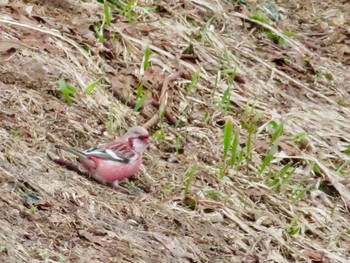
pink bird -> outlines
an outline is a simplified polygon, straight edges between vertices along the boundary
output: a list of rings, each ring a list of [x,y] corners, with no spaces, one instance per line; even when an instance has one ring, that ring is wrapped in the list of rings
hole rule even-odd
[[[149,134],[147,130],[140,126],[136,126],[129,129],[127,133],[117,140],[116,142],[102,146],[98,148],[92,148],[81,152],[71,148],[63,146],[57,146],[57,147],[78,156],[78,160],[91,175],[95,179],[100,182],[113,184],[114,186],[118,186],[119,181],[132,175],[139,171],[142,161],[142,156],[147,147],[149,140]]]

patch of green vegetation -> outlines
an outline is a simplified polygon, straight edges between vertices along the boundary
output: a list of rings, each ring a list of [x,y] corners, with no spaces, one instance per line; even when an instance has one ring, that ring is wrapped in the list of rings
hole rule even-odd
[[[332,81],[334,80],[333,74],[332,73],[321,70],[320,70],[318,71],[317,72],[317,76],[320,77],[325,77],[327,80]]]
[[[205,112],[203,118],[204,123],[208,123],[210,119],[210,114],[207,112]]]
[[[100,80],[101,79],[98,79],[94,81],[85,88],[84,93],[87,94],[91,94],[96,87]]]
[[[280,191],[283,186],[283,185],[287,184],[289,180],[293,174],[295,170],[296,169],[292,167],[291,164],[287,164],[277,173],[270,173],[268,174],[268,178],[267,185],[273,189],[276,191],[274,192],[280,192]]]
[[[348,146],[347,147],[345,150],[343,150],[344,153],[350,155],[350,145]]]
[[[268,165],[269,165],[278,149],[279,139],[283,132],[284,125],[283,123],[279,124],[278,123],[274,121],[270,121],[268,125],[266,127],[267,131],[272,130],[273,128],[273,133],[271,137],[270,142],[271,147],[268,151],[258,171],[258,175],[261,175],[264,171]]]
[[[255,108],[254,104],[252,105],[246,104],[245,109],[240,121],[243,129],[247,130],[248,134],[246,146],[246,150],[245,155],[246,159],[250,161],[252,157],[252,143],[253,137],[257,130],[257,125],[260,120],[262,116],[262,114],[256,114],[255,112]]]
[[[262,26],[258,27],[264,32],[265,32],[266,37],[275,43],[283,47],[288,46],[288,41],[282,36],[285,36],[290,38],[294,37],[298,34],[285,30],[281,30],[281,35],[279,35],[269,29]],[[252,19],[258,21],[264,24],[269,25],[271,24],[271,20],[269,18],[264,12],[260,10],[256,10],[251,16],[248,16]],[[278,17],[278,13],[272,12],[270,9],[270,14],[275,18],[276,14]]]
[[[59,86],[59,90],[60,90],[67,104],[71,105],[71,97],[75,95],[77,92],[77,88],[71,85],[66,83],[65,80],[61,79],[58,82]]]
[[[203,188],[202,192],[206,198],[211,199],[216,201],[220,201],[225,198],[225,194],[217,190],[216,190],[208,187],[204,189]]]
[[[148,45],[145,50],[145,52],[143,60],[143,69],[145,70],[149,68],[150,64],[149,65],[149,60],[151,52],[151,50]]]
[[[226,111],[228,111],[231,107],[231,97],[230,99],[231,93],[231,87],[232,89],[231,85],[228,85],[224,93],[223,94],[223,95],[220,102],[219,102],[218,106]]]
[[[37,213],[38,207],[34,205],[33,205],[28,209],[28,212],[34,214],[36,211]]]
[[[8,251],[7,245],[3,243],[0,243],[0,254],[5,253],[9,252]]]
[[[162,126],[160,129],[155,132],[154,133],[152,137],[154,140],[165,140],[166,137],[163,129]]]
[[[302,184],[297,185],[293,186],[291,198],[293,203],[296,203],[302,199],[310,189],[310,187],[308,187]]]
[[[302,230],[302,228],[298,225],[297,218],[295,215],[294,219],[293,217],[290,223],[287,227],[287,231],[290,235],[294,236],[293,235],[299,234]]]
[[[270,24],[270,20],[266,14],[260,10],[259,9],[257,10],[251,15],[248,17],[254,20],[258,21],[265,24]]]
[[[304,141],[307,137],[307,133],[305,132],[301,132],[293,136],[292,137],[291,139],[293,142],[298,144]]]
[[[206,22],[201,31],[201,40],[200,40],[203,44],[206,41],[207,35],[208,30],[212,22],[216,17],[215,15],[213,16]]]
[[[197,70],[193,75],[191,81],[187,87],[187,91],[191,92],[193,88],[196,84],[197,83],[199,78],[200,70]]]
[[[225,124],[224,131],[223,139],[224,149],[224,159],[226,159],[228,152],[231,146],[233,126],[233,123],[231,119],[227,119]]]
[[[148,93],[143,91],[143,83],[141,83],[138,85],[136,97],[137,102],[133,110],[135,112],[139,110],[144,104],[146,101],[148,97]]]
[[[185,175],[184,192],[183,191],[184,196],[187,196],[189,193],[189,189],[192,181],[195,175],[195,173],[198,167],[198,164],[196,163],[194,163],[188,170]]]
[[[285,38],[284,38],[269,30],[268,29],[265,33],[268,39],[269,39],[274,42],[274,43],[284,47],[288,46],[288,43]],[[296,35],[295,33],[284,30],[283,31],[282,29],[281,34],[288,37],[295,37]]]
[[[104,20],[105,24],[110,25],[111,23],[110,13],[110,9],[107,1],[104,1]]]
[[[174,191],[176,187],[175,186],[173,183],[168,183],[164,185],[162,189],[162,192],[167,195],[171,195]]]
[[[349,107],[350,105],[350,103],[341,98],[342,99],[337,100],[337,104],[344,107]]]

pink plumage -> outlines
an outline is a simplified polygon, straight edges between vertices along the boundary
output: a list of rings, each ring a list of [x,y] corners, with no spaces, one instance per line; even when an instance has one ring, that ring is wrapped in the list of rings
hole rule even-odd
[[[110,183],[114,185],[118,185],[119,181],[132,175],[139,171],[142,161],[142,156],[147,147],[149,139],[149,135],[147,130],[140,126],[136,126],[129,129],[127,133],[120,138],[116,142],[102,146],[98,148],[92,148],[81,152],[71,148],[59,146],[60,148],[77,156],[79,161],[90,174],[98,181],[105,183]]]

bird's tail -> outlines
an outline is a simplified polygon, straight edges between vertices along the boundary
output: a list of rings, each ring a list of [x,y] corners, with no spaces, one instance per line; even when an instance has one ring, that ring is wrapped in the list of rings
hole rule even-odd
[[[82,152],[76,150],[65,146],[57,145],[56,144],[56,148],[66,151],[75,155],[78,157],[86,157],[86,155]]]

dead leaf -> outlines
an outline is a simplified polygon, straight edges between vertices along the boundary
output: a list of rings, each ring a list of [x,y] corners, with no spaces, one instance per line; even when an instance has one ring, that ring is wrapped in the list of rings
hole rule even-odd
[[[329,260],[325,258],[325,256],[324,252],[321,252],[309,249],[307,249],[302,252],[314,262],[326,263],[330,262]]]

